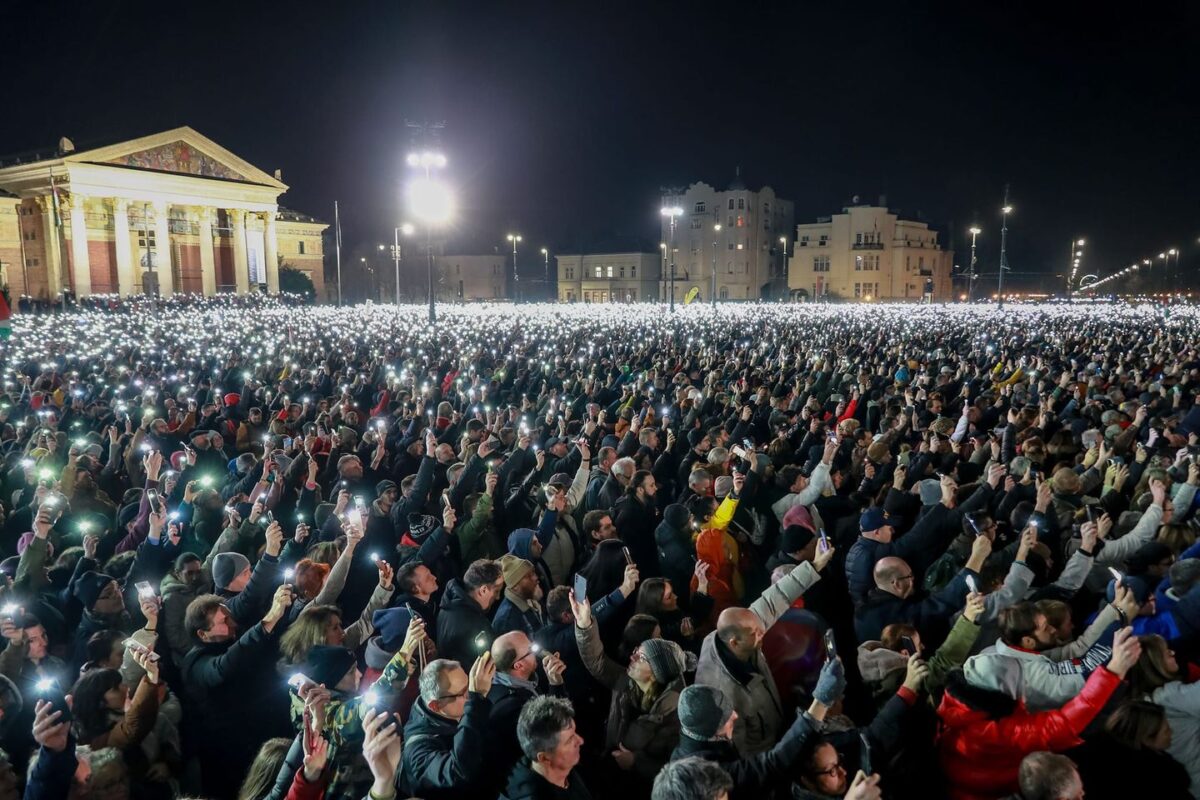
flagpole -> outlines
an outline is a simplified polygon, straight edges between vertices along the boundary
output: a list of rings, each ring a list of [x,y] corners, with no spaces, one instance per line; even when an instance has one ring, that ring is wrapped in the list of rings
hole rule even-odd
[[[335,200],[335,248],[336,254],[337,276],[338,306],[342,305],[343,300],[342,295],[341,262],[341,239],[340,220],[338,202],[339,201]]]

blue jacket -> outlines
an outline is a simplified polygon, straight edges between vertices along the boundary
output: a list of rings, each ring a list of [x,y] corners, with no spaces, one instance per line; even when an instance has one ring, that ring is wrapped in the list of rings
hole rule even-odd
[[[529,610],[522,612],[507,594],[501,602],[492,621],[492,628],[497,636],[513,631],[521,631],[525,633],[531,638],[545,626],[544,616],[535,613],[531,602]]]
[[[43,747],[39,748],[37,758],[33,769],[30,773],[24,795],[25,800],[67,800],[77,765],[74,736],[70,735],[66,747],[60,752],[55,752]]]

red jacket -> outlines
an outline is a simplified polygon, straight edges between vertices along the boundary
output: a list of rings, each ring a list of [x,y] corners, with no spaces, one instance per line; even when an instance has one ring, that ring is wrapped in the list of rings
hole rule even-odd
[[[947,780],[950,796],[956,800],[990,800],[1018,792],[1018,769],[1024,756],[1035,751],[1062,751],[1082,743],[1078,736],[1100,711],[1122,680],[1103,667],[1091,674],[1081,692],[1058,709],[1036,713],[1029,713],[1020,701],[1013,715],[990,721],[983,712],[970,707],[946,692],[938,709],[941,725],[938,742],[941,765]]]

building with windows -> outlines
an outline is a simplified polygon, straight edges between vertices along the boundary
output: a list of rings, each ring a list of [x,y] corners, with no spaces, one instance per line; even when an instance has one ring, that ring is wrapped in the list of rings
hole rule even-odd
[[[510,271],[507,256],[499,254],[484,255],[439,255],[435,257],[438,302],[450,302],[499,301],[510,298]],[[420,284],[416,292],[419,301],[427,295],[426,279],[422,277],[416,281]],[[420,270],[425,269],[425,261],[422,255]]]
[[[678,303],[695,288],[697,301],[709,301],[715,292],[718,300],[742,300],[779,299],[787,296],[787,277],[784,239],[790,238],[794,215],[793,202],[778,198],[769,185],[755,191],[748,188],[738,175],[723,192],[704,182],[693,183],[684,190],[662,196],[662,207],[679,206],[684,214],[676,220],[674,236],[675,275],[675,298]],[[660,291],[663,298],[669,297],[670,253],[664,252],[663,280]],[[671,240],[670,219],[663,216],[661,240],[667,250]]]
[[[278,207],[278,197],[288,190],[278,171],[271,176],[187,126],[140,138],[81,150],[64,137],[53,152],[28,154],[0,161],[0,265],[11,294],[53,299],[68,291],[80,296],[103,293],[142,294],[279,291],[279,265],[288,264],[308,274],[321,298],[324,294],[321,236],[327,224]]]
[[[953,251],[938,244],[938,233],[930,229],[927,223],[902,219],[882,203],[878,205],[855,205],[844,208],[841,213],[797,225],[794,244],[788,263],[788,285],[792,298],[829,298],[871,300],[929,300],[943,302],[952,299],[952,280]]]
[[[661,274],[661,253],[629,252],[556,256],[558,301],[567,303],[642,302],[658,300]]]

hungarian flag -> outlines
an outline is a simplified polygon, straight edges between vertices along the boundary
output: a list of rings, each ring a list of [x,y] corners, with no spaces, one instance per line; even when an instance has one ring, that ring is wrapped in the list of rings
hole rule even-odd
[[[0,339],[8,339],[11,332],[11,310],[3,294],[0,294]]]

